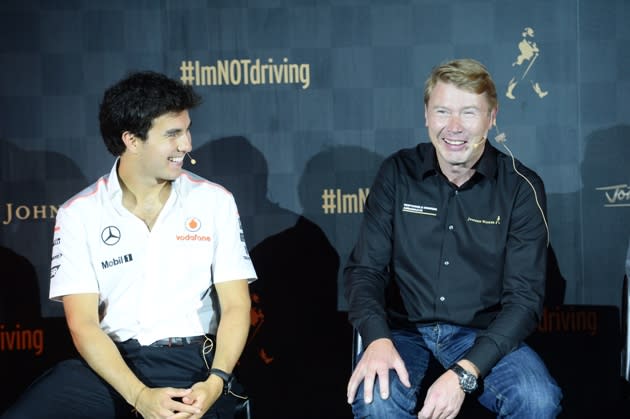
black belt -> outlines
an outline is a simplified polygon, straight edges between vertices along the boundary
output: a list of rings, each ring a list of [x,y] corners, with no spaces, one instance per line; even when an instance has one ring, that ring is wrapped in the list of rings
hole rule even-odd
[[[158,340],[147,346],[156,347],[164,347],[183,346],[193,344],[201,343],[206,340],[206,335],[199,335],[201,336],[179,337],[171,337]]]

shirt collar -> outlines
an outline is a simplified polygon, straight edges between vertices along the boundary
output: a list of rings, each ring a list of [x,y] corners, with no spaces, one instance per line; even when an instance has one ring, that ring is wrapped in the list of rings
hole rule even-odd
[[[425,179],[426,177],[434,175],[439,173],[437,158],[434,146],[430,143],[422,143],[424,144],[419,144],[417,150],[421,157],[419,172],[421,179]]]
[[[110,199],[115,200],[116,197],[119,197],[119,201],[123,200],[122,199],[122,191],[119,180],[117,172],[117,168],[121,157],[117,157],[109,174],[108,179],[107,185],[107,189]]]
[[[482,175],[487,178],[496,178],[497,172],[497,164],[498,150],[487,141],[485,143],[484,150],[481,157],[475,166],[476,172]]]
[[[122,190],[120,185],[120,181],[118,175],[117,170],[120,159],[120,157],[117,157],[109,174],[108,178],[107,187],[107,191],[109,196],[112,201],[122,204]],[[171,193],[174,193],[176,197],[180,197],[182,192],[181,189],[181,181],[182,175],[181,175],[171,183]]]
[[[495,178],[497,173],[497,162],[498,150],[487,141],[486,141],[483,152],[475,167],[476,172],[488,178]],[[420,163],[419,172],[422,179],[435,174],[440,173],[436,152],[433,144],[426,143],[425,145],[421,144],[418,145],[418,151],[423,158]],[[430,151],[425,148],[425,147],[430,145]]]

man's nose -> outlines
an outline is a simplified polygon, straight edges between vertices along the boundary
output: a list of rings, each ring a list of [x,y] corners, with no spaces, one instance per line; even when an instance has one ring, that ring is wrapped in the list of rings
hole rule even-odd
[[[192,149],[192,141],[190,133],[186,133],[185,135],[181,136],[178,140],[178,150],[182,152],[190,152]]]
[[[459,132],[463,131],[463,127],[461,119],[458,115],[452,114],[448,119],[447,123],[445,127],[448,132]]]

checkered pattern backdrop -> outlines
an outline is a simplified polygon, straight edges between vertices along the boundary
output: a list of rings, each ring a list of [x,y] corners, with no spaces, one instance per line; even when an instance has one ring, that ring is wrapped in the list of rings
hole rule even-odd
[[[260,310],[269,318],[280,317],[295,309],[309,320],[286,326],[313,330],[322,320],[346,309],[339,275],[353,245],[361,215],[361,202],[382,159],[396,150],[427,140],[423,117],[422,89],[425,77],[434,65],[450,58],[471,57],[484,62],[494,76],[500,95],[499,125],[516,157],[538,172],[546,183],[551,240],[566,287],[565,303],[619,305],[625,255],[630,229],[630,168],[625,159],[630,153],[630,71],[630,5],[624,0],[441,1],[433,0],[273,0],[49,1],[3,1],[0,7],[0,147],[2,151],[0,171],[0,243],[2,251],[2,314],[7,330],[27,318],[55,318],[62,315],[61,306],[47,301],[49,260],[55,207],[109,169],[113,161],[98,134],[97,109],[103,90],[131,70],[153,69],[203,85],[188,65],[212,66],[246,60],[263,64],[308,66],[308,81],[303,70],[294,82],[248,83],[231,84],[196,86],[205,103],[192,112],[195,172],[223,184],[234,193],[241,213],[248,244],[261,278],[254,290],[261,298]],[[273,350],[261,343],[252,350],[273,357]],[[16,294],[29,304],[16,304]],[[284,309],[274,313],[271,302]]]

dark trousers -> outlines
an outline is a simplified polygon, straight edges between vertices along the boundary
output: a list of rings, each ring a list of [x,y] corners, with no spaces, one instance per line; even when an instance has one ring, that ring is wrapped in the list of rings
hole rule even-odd
[[[133,413],[133,408],[108,384],[103,380],[81,359],[71,359],[59,363],[39,377],[1,417],[2,419],[73,418],[139,418]],[[140,346],[136,340],[117,344],[122,355],[131,369],[146,386],[153,387],[164,387],[187,388],[196,382],[203,381],[208,377],[208,370],[202,354],[202,345],[198,343],[174,347],[160,347]],[[222,396],[203,418],[223,419],[233,417],[236,400],[233,396]],[[207,364],[211,366],[213,354],[206,354]]]

